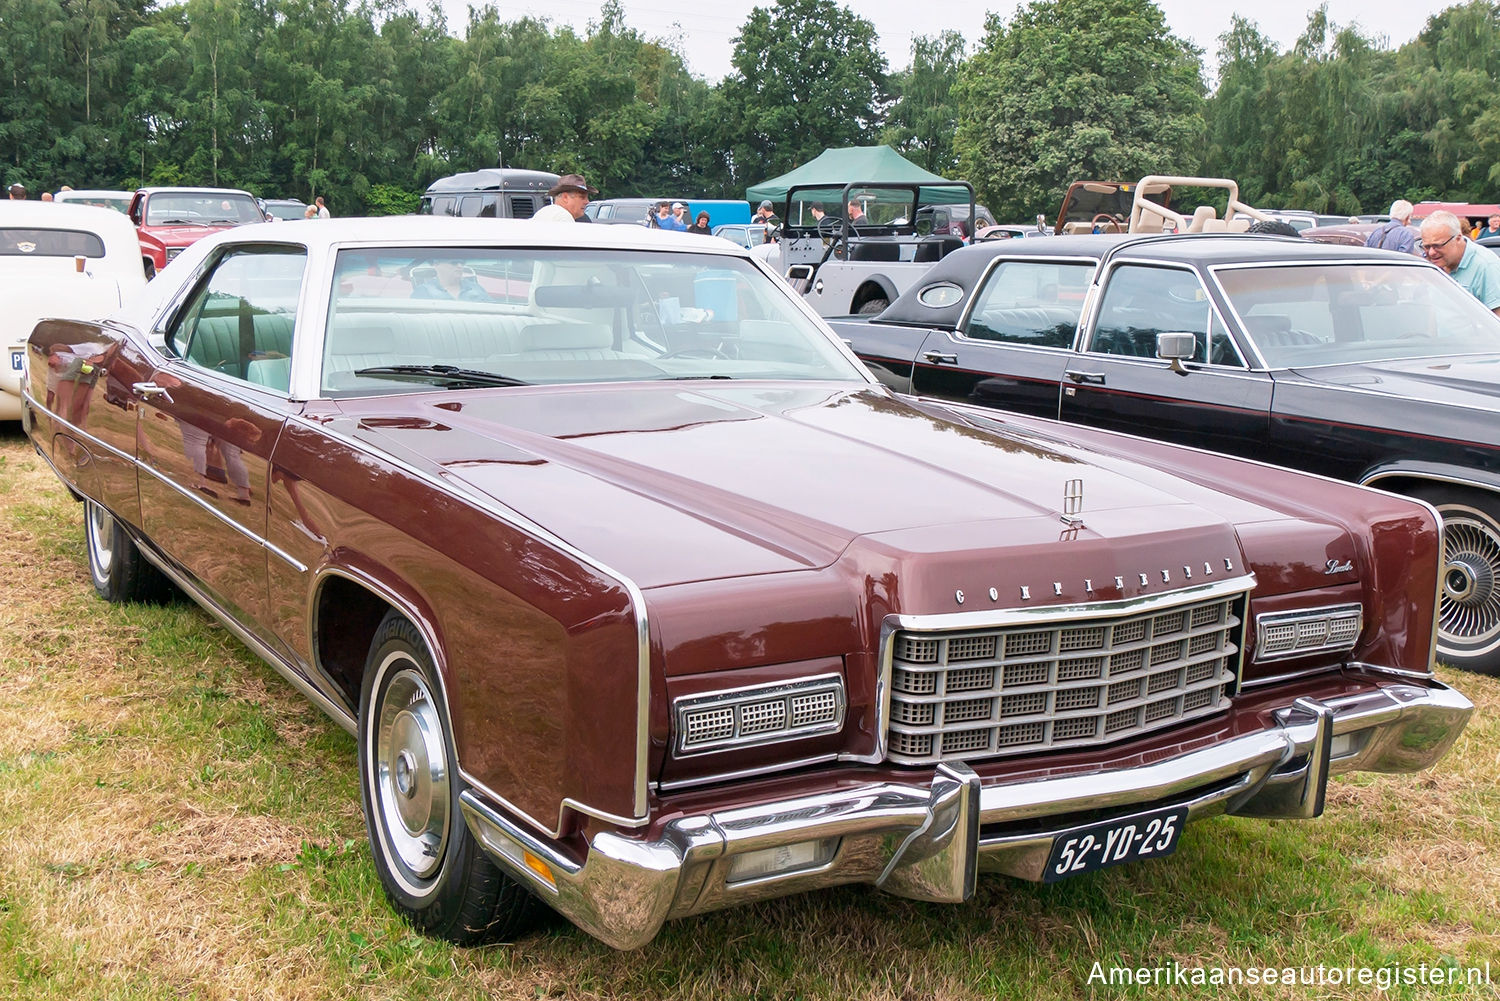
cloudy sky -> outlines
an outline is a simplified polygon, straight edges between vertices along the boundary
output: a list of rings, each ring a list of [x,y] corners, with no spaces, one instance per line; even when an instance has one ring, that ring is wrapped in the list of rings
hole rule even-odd
[[[730,71],[733,40],[751,9],[770,5],[769,0],[622,0],[627,24],[649,38],[681,39],[691,72],[715,83]],[[911,41],[914,35],[934,35],[945,29],[957,30],[975,43],[982,37],[986,10],[1011,15],[1021,4],[1004,0],[942,0],[936,4],[909,0],[842,0],[843,5],[875,24],[888,64],[895,70],[908,65]],[[1212,62],[1219,34],[1226,31],[1236,10],[1258,24],[1261,31],[1285,50],[1305,28],[1309,11],[1317,5],[1304,0],[1261,0],[1224,3],[1211,0],[1157,0],[1173,32],[1197,44]],[[1413,38],[1432,14],[1454,4],[1432,0],[1328,0],[1330,19],[1339,26],[1356,22],[1369,36],[1384,37],[1392,48]],[[580,34],[598,18],[602,0],[500,0],[497,5],[505,21],[529,15],[545,18],[555,26],[571,23]],[[441,0],[451,28],[460,34],[467,19],[467,0]]]

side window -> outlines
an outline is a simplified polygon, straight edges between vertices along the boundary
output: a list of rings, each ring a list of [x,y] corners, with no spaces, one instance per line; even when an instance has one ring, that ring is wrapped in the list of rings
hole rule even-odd
[[[435,216],[452,216],[457,214],[457,200],[455,196],[448,195],[434,196],[431,205],[431,214]]]
[[[1094,267],[1092,263],[1065,263],[1042,261],[1005,261],[995,267],[975,297],[975,303],[961,332],[969,338],[1057,348],[1071,348]]]
[[[1114,270],[1106,282],[1093,335],[1087,350],[1096,353],[1151,358],[1156,358],[1156,334],[1164,332],[1191,332],[1198,336],[1193,361],[1205,362],[1209,336],[1209,325],[1213,312],[1208,295],[1195,273],[1187,270],[1123,264]]]
[[[283,392],[289,389],[291,347],[306,255],[301,248],[258,246],[231,249],[215,263],[168,334],[168,340],[187,363]]]

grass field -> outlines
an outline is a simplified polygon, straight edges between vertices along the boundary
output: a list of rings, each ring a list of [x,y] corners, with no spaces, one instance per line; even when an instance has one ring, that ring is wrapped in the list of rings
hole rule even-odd
[[[967,906],[924,905],[859,887],[793,898],[670,924],[652,945],[632,953],[615,952],[562,922],[513,944],[465,950],[418,937],[388,909],[372,869],[358,802],[353,740],[186,600],[162,607],[117,607],[96,600],[87,578],[80,511],[12,425],[0,425],[0,999],[666,998],[889,999],[1175,997],[1314,998],[1383,996],[1357,983],[1112,986],[1090,976],[1116,966],[1191,971],[1215,968],[1329,968],[1412,969],[1411,976],[1489,964],[1492,986],[1394,984],[1384,998],[1500,997],[1500,681],[1440,671],[1480,707],[1452,754],[1427,774],[1341,778],[1330,789],[1327,815],[1311,823],[1218,818],[1188,828],[1174,857],[1043,886],[988,876]]]

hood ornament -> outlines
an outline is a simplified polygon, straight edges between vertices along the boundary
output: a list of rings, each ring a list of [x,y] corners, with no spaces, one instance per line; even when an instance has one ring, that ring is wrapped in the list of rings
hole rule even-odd
[[[1069,526],[1082,524],[1081,512],[1083,503],[1083,491],[1084,487],[1082,478],[1066,480],[1064,488],[1062,512],[1062,521]]]

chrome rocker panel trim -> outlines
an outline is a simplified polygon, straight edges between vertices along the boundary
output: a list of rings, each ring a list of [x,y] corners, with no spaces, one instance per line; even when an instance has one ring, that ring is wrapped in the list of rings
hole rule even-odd
[[[1142,767],[1027,781],[986,783],[961,761],[940,764],[926,783],[894,780],[673,820],[655,840],[644,841],[607,831],[594,834],[582,863],[507,818],[472,789],[462,793],[462,810],[471,831],[497,863],[588,933],[621,950],[649,943],[666,920],[838,884],[869,882],[901,897],[959,903],[974,895],[977,870],[1002,872],[1024,879],[1040,879],[1054,836],[1080,823],[1066,815],[1089,811],[1133,812],[1143,806],[1187,806],[1189,821],[1223,813],[1270,817],[1311,818],[1322,813],[1328,776],[1351,771],[1412,772],[1427,767],[1447,752],[1473,712],[1470,700],[1436,681],[1418,685],[1395,681],[1368,692],[1325,701],[1302,698],[1276,711],[1268,728]],[[729,863],[739,854],[822,839],[839,839],[830,860],[795,872],[729,882]],[[550,865],[556,887],[512,860],[518,849],[532,853]],[[1024,833],[983,833],[987,826],[1026,823]],[[1334,758],[1334,738],[1353,736]]]

